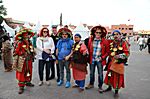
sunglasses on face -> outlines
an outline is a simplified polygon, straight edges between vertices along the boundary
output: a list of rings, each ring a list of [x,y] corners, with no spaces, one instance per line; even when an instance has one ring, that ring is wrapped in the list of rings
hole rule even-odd
[[[43,33],[48,33],[48,31],[43,31]]]
[[[96,32],[96,34],[102,34],[102,32]]]

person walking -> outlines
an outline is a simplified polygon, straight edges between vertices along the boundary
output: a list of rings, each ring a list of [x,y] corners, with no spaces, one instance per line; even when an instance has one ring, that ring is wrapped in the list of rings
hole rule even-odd
[[[143,36],[139,38],[137,42],[137,44],[139,45],[139,49],[141,52],[144,48],[144,42],[145,44],[144,36]]]
[[[71,30],[70,30],[66,28],[61,28],[60,30],[59,28],[58,35],[60,37],[61,37],[57,44],[56,49],[57,47],[56,51],[56,55],[58,60],[58,64],[60,69],[60,79],[58,83],[56,84],[59,86],[61,86],[64,82],[64,66],[66,70],[66,82],[65,87],[68,88],[71,86],[70,80],[71,80],[70,68],[69,67],[70,61],[67,59],[69,59],[68,56],[71,52],[72,51],[72,47],[74,43],[74,41],[70,39],[72,35],[72,34]]]
[[[12,67],[13,62],[12,49],[13,49],[11,44],[9,36],[5,35],[2,37],[2,49],[1,47],[2,53],[2,58],[4,65],[5,72],[11,72],[13,70]]]
[[[39,86],[43,85],[43,78],[44,72],[43,74],[44,70],[44,66],[45,67],[46,75],[46,83],[49,87],[50,83],[50,69],[53,64],[54,59],[54,55],[53,55],[55,48],[54,42],[52,38],[50,37],[48,28],[42,28],[39,34],[39,38],[38,36],[36,43],[37,47],[37,57],[39,62],[38,65],[38,70],[40,82],[39,81]],[[45,66],[46,63],[46,68]]]
[[[108,88],[104,90],[104,92],[111,91],[113,86],[115,91],[114,96],[114,97],[118,97],[119,96],[118,92],[120,88],[124,88],[125,87],[124,82],[124,63],[126,63],[127,59],[127,58],[129,55],[129,50],[127,46],[125,41],[121,39],[121,32],[118,30],[114,30],[112,34],[114,38],[114,40],[110,40],[110,44],[109,45],[110,49],[109,52],[109,61],[106,75],[104,81],[105,84],[108,85]]]
[[[92,28],[91,31],[91,35],[93,35],[89,38],[88,47],[89,56],[90,72],[90,81],[87,87],[84,88],[89,89],[94,88],[95,76],[95,69],[97,66],[98,74],[98,90],[101,94],[103,91],[102,87],[103,83],[103,67],[106,63],[106,58],[108,55],[109,48],[107,40],[106,41],[105,37],[107,33],[106,28],[102,26],[96,26]]]
[[[31,29],[25,28],[24,27],[16,34],[15,39],[14,49],[13,56],[14,58],[13,63],[13,67],[16,71],[16,79],[18,80],[18,84],[19,88],[18,94],[22,94],[24,91],[24,87],[27,86],[32,87],[35,85],[31,83],[32,77],[32,62],[34,58],[35,54],[34,47],[33,49],[32,42],[31,43],[30,38],[34,36],[34,34]]]
[[[147,44],[148,48],[148,52],[150,55],[150,36],[148,36]]]

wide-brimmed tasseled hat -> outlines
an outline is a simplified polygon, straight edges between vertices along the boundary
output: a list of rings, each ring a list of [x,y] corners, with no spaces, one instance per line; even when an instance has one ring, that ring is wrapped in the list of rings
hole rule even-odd
[[[100,25],[98,26],[94,26],[91,30],[91,35],[93,35],[94,36],[97,29],[100,29],[102,33],[102,37],[105,37],[107,33],[107,32],[106,28]]]
[[[69,38],[73,37],[72,36],[72,31],[70,29],[66,28],[60,28],[58,31],[57,35],[60,37],[62,37],[62,33],[67,33]]]
[[[30,29],[28,28],[22,27],[18,33],[16,34],[15,39],[15,40],[19,40],[23,39],[21,40],[25,39],[25,36],[23,36],[27,34],[30,35],[29,38],[33,37],[35,33]]]

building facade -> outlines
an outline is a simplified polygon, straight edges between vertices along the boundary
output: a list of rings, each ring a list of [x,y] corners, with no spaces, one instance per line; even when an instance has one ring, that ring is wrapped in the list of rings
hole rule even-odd
[[[135,26],[131,25],[122,24],[118,25],[111,25],[111,29],[112,31],[116,29],[120,30],[122,34],[127,34],[127,36],[133,36],[134,34],[133,27]]]

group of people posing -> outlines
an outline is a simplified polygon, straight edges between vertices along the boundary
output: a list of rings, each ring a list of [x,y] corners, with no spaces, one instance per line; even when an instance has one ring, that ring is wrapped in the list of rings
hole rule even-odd
[[[67,88],[71,87],[71,69],[75,83],[72,87],[74,88],[78,88],[80,93],[85,89],[89,89],[94,88],[95,76],[95,70],[97,66],[98,78],[98,92],[101,93],[109,91],[113,88],[115,91],[114,95],[118,97],[118,92],[121,87],[123,88],[125,87],[124,82],[124,65],[129,55],[129,45],[127,41],[122,38],[122,33],[118,30],[114,30],[112,33],[113,39],[109,40],[105,38],[107,34],[106,28],[102,26],[96,26],[91,29],[91,33],[89,38],[85,39],[83,43],[81,35],[77,33],[73,37],[72,31],[65,27],[58,30],[57,33],[57,28],[53,29],[53,34],[52,32],[51,36],[48,28],[42,28],[36,41],[36,53],[30,39],[34,34],[31,29],[23,28],[16,34],[15,39],[15,45],[13,55],[14,59],[13,63],[13,67],[16,71],[16,77],[18,81],[19,90],[18,93],[21,94],[24,92],[24,87],[27,86],[32,87],[35,85],[31,83],[32,75],[32,63],[34,60],[35,54],[38,61],[38,66],[39,82],[39,86],[42,86],[44,83],[44,77],[43,79],[44,71],[45,67],[46,75],[45,82],[49,87],[51,79],[55,78],[55,66],[57,71],[57,85],[62,86],[65,82],[65,87]],[[90,73],[90,79],[89,84],[85,87],[86,74]],[[104,66],[107,73],[104,79],[103,72]],[[104,82],[107,86],[108,84],[108,88],[104,89],[102,88]],[[66,79],[64,79],[64,68],[66,72]],[[89,70],[87,70],[87,66],[89,66]]]

